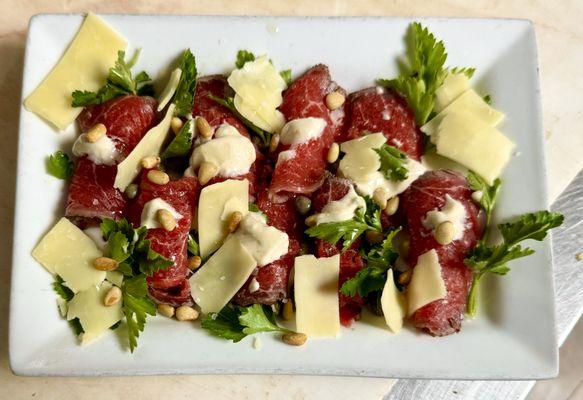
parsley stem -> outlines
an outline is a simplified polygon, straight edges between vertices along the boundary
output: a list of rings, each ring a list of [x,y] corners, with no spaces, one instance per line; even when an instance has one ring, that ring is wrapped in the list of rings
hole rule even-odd
[[[466,313],[470,318],[474,318],[477,312],[478,303],[477,301],[478,293],[478,289],[479,281],[484,274],[478,273],[473,275],[471,286],[469,292],[467,299],[467,304]]]

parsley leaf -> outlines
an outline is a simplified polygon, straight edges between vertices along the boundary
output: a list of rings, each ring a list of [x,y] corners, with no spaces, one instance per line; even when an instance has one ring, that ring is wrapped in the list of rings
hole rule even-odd
[[[175,113],[178,116],[185,116],[191,113],[192,109],[197,80],[197,73],[196,60],[190,49],[186,49],[183,53],[180,59],[178,68],[180,68],[182,72],[176,91],[173,97],[173,102],[176,106]]]
[[[197,242],[191,234],[189,234],[188,239],[188,252],[194,256],[200,256],[200,250],[199,245]]]
[[[470,79],[472,78],[476,70],[475,68],[469,67],[462,67],[464,68],[458,67],[454,67],[448,72],[451,74],[462,74],[466,75],[467,78]]]
[[[173,139],[168,146],[163,152],[161,156],[163,159],[180,157],[184,157],[188,155],[192,146],[194,127],[194,120],[190,118],[183,126],[180,131]]]
[[[342,286],[340,290],[345,296],[353,296],[357,294],[363,297],[372,292],[382,290],[386,281],[388,272],[398,257],[398,253],[393,248],[393,239],[397,233],[402,229],[400,227],[389,232],[386,239],[381,243],[371,248],[367,253],[363,254],[363,258],[367,261],[367,267],[358,272],[354,277],[346,281]]]
[[[292,331],[277,325],[273,311],[270,306],[266,306],[259,304],[253,304],[252,306],[246,307],[241,307],[230,305],[225,306],[219,313],[211,313],[205,316],[201,324],[202,328],[208,330],[210,334],[235,342],[238,342],[248,335],[260,332],[277,332],[288,333]]]
[[[123,302],[122,310],[125,316],[128,329],[128,336],[131,353],[137,346],[137,339],[140,333],[144,331],[147,315],[156,316],[156,308],[153,302],[147,296],[140,297],[136,297],[129,293],[127,289],[127,285],[125,282],[122,288]]]
[[[70,301],[74,296],[74,294],[72,290],[66,286],[64,285],[64,281],[60,276],[56,275],[55,281],[51,284],[54,290],[62,299],[66,301]]]
[[[239,50],[237,53],[236,60],[235,64],[237,69],[239,69],[243,68],[243,67],[246,62],[253,61],[257,58],[255,56],[252,52],[245,50]]]
[[[396,148],[387,144],[383,144],[379,149],[374,149],[379,156],[381,164],[380,170],[387,179],[395,181],[401,181],[407,179],[408,175],[408,171],[404,164],[407,162],[407,155]]]
[[[369,197],[365,197],[366,207],[357,209],[352,220],[322,223],[309,228],[304,232],[309,236],[324,240],[334,245],[340,240],[343,239],[343,252],[348,249],[361,234],[368,230],[380,232],[382,231],[380,219],[380,208]]]
[[[73,291],[64,285],[64,280],[60,276],[56,275],[55,281],[52,284],[54,291],[64,300],[68,302],[74,297]],[[68,322],[75,335],[77,336],[85,332],[78,318],[74,318],[68,321]]]
[[[280,71],[280,74],[283,79],[285,82],[287,87],[289,87],[291,85],[292,81],[292,73],[291,69],[287,69],[287,70]]]
[[[234,105],[234,101],[233,97],[226,97],[225,100],[212,95],[208,95],[209,98],[229,109],[245,126],[253,131],[259,138],[261,142],[264,147],[268,146],[270,142],[272,134],[258,127],[239,113]]]
[[[100,227],[107,242],[111,257],[121,262],[117,270],[123,274],[125,278],[121,286],[123,298],[122,309],[128,325],[128,340],[132,353],[136,347],[139,334],[144,330],[147,315],[156,315],[156,305],[149,299],[146,278],[159,270],[167,269],[173,262],[150,248],[151,242],[146,239],[147,227],[142,227],[135,229],[125,218],[118,221],[104,219]]]
[[[137,94],[142,95],[153,92],[150,84],[151,80],[147,73],[142,71],[133,79],[131,69],[135,64],[141,51],[137,50],[131,60],[125,62],[125,51],[119,50],[118,56],[115,66],[110,68],[106,82],[104,86],[96,92],[75,90],[72,94],[72,107],[84,107],[90,105],[100,104],[116,97],[128,94]]]
[[[420,24],[416,22],[410,25],[407,36],[408,62],[402,63],[403,70],[400,76],[392,80],[382,79],[378,83],[395,90],[405,97],[415,113],[417,123],[422,126],[429,118],[433,110],[436,90],[442,84],[447,72],[444,66],[447,56],[443,42],[437,40],[434,35]]]
[[[48,173],[53,176],[57,178],[65,180],[71,177],[73,173],[73,162],[69,159],[68,155],[59,150],[52,155],[48,156],[46,163],[46,168]]]
[[[477,293],[479,280],[487,273],[492,273],[503,275],[510,271],[507,263],[512,260],[524,257],[534,253],[534,249],[524,248],[518,243],[529,239],[541,241],[545,238],[549,230],[562,224],[564,217],[560,214],[547,211],[541,211],[520,216],[516,222],[499,224],[498,227],[503,239],[502,243],[490,247],[481,240],[475,248],[471,250],[464,262],[472,270],[474,274],[467,301],[467,315],[475,316],[477,309]]]
[[[489,224],[491,219],[491,215],[499,193],[501,184],[500,179],[496,179],[491,187],[481,176],[472,171],[469,171],[467,178],[470,188],[474,191],[480,191],[482,194],[479,203],[486,213],[486,228]]]

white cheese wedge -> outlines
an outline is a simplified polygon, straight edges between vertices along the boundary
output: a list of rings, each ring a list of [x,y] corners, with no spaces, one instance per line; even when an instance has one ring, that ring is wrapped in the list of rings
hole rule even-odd
[[[478,120],[492,127],[496,127],[504,118],[504,114],[491,107],[473,90],[469,89],[462,94],[454,101],[432,119],[420,128],[422,132],[432,136],[437,132],[438,127],[445,116],[452,114],[462,114],[469,120]],[[433,136],[431,140],[433,143]]]
[[[198,221],[199,243],[201,256],[204,260],[211,254],[219,248],[229,233],[227,224],[227,220],[234,211],[240,211],[245,217],[248,213],[249,193],[249,182],[246,180],[228,180],[223,182],[217,183],[203,188],[200,194],[198,210]]]
[[[23,101],[26,109],[36,114],[60,130],[64,130],[72,123],[82,110],[81,106],[75,108],[71,106],[71,94],[74,90],[97,91],[105,82],[109,68],[113,66],[117,58],[118,51],[126,49],[127,41],[117,33],[99,17],[89,12],[75,37],[61,58],[52,70],[35,90]]]
[[[118,166],[114,187],[123,192],[137,177],[141,169],[140,161],[145,157],[150,156],[158,156],[162,150],[162,147],[167,137],[170,130],[171,119],[174,115],[175,104],[171,104],[168,109],[164,118],[159,124],[149,130],[134,149],[130,153]]]
[[[386,179],[379,169],[381,165],[379,155],[373,150],[379,148],[387,141],[382,133],[372,133],[353,140],[342,143],[340,146],[341,151],[345,153],[344,157],[340,161],[338,170],[340,175],[353,181],[359,194],[365,196],[373,196],[376,189],[382,187],[386,190],[389,197],[395,196],[406,190],[412,182],[425,172],[425,167],[420,163],[409,158],[404,164],[408,171],[408,178],[402,181],[394,181]]]
[[[78,318],[84,330],[82,337],[82,344],[87,344],[93,341],[100,336],[123,317],[121,301],[114,305],[108,307],[103,304],[106,293],[114,286],[105,280],[99,287],[93,286],[76,294],[68,304],[67,320]]]
[[[504,168],[509,161],[515,148],[515,144],[501,132],[485,123],[466,114],[452,113],[443,118],[436,133],[432,138],[436,145],[437,153],[453,160],[465,166],[479,174],[490,184],[501,175]]]
[[[466,91],[470,89],[469,80],[465,73],[451,73],[446,76],[442,85],[435,91],[435,101],[434,110],[437,114],[442,111]]]
[[[157,111],[159,112],[163,110],[170,101],[174,95],[178,87],[182,73],[182,70],[179,68],[177,68],[172,71],[169,80],[166,86],[160,95],[158,100],[158,104]]]
[[[240,69],[235,69],[228,78],[228,83],[235,90],[234,105],[238,112],[258,127],[269,132],[279,132],[283,126],[285,122],[283,115],[277,108],[282,104],[282,93],[286,88],[286,84],[275,67],[271,63],[267,57],[261,56],[255,60],[248,62]]]
[[[339,255],[327,258],[317,258],[312,255],[305,255],[295,258],[294,271],[294,292],[296,308],[296,323],[297,331],[312,337],[336,337],[340,329],[338,292],[339,264]]]
[[[406,299],[403,293],[398,290],[394,282],[394,277],[392,271],[388,270],[387,279],[384,286],[381,297],[381,306],[387,326],[394,333],[398,333],[402,328],[404,319],[407,311],[406,306]]]
[[[240,242],[236,236],[230,236],[221,247],[190,279],[191,292],[193,300],[200,306],[202,313],[218,312],[224,307],[245,283],[257,265],[255,260]]]
[[[124,276],[121,272],[115,271],[107,271],[106,274],[106,280],[116,286],[121,287],[123,282]]]
[[[253,212],[247,214],[242,220],[234,234],[256,261],[258,266],[264,266],[279,259],[288,252],[289,243],[289,239],[287,234],[272,226],[267,225],[265,217],[259,213]]]
[[[65,282],[64,284],[75,293],[100,284],[106,277],[105,271],[99,271],[93,267],[93,261],[102,255],[94,241],[66,218],[63,218],[47,233],[33,251],[32,256],[51,273],[59,275]]]
[[[410,283],[407,288],[408,316],[412,315],[418,309],[434,301],[442,299],[447,295],[446,287],[442,277],[438,254],[434,249],[418,256],[417,264],[414,268]]]

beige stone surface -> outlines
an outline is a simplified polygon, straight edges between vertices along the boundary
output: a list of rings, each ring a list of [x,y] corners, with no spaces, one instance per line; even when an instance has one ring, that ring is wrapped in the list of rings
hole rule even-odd
[[[392,380],[274,376],[252,377],[218,376],[107,378],[15,378],[8,369],[7,354],[7,328],[14,199],[16,153],[22,65],[28,20],[33,14],[49,12],[56,13],[92,11],[99,13],[156,13],[266,15],[336,15],[461,16],[527,18],[535,22],[540,54],[542,92],[551,202],[583,166],[583,79],[581,67],[583,63],[583,2],[579,0],[556,1],[516,0],[443,1],[377,0],[262,0],[208,0],[124,1],[102,0],[0,0],[0,261],[0,399],[78,399],[157,398],[182,399],[378,399],[390,388]],[[575,387],[571,373],[569,383]]]

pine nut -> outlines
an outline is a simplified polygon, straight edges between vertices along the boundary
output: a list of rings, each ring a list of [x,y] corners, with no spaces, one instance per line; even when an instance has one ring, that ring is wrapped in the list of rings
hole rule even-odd
[[[276,151],[277,148],[279,144],[280,138],[279,134],[274,134],[271,138],[269,146],[269,151],[272,152]]]
[[[122,293],[120,288],[116,286],[113,286],[107,293],[104,298],[104,304],[107,308],[116,304],[120,301],[122,297]]]
[[[304,196],[298,196],[295,200],[294,202],[296,209],[301,215],[305,215],[309,213],[311,208],[311,201],[308,197]]]
[[[165,209],[160,209],[156,212],[156,216],[159,223],[162,227],[164,229],[167,231],[172,231],[176,228],[177,224],[176,220],[171,212]]]
[[[382,242],[384,238],[382,233],[377,231],[372,231],[370,230],[366,232],[365,237],[367,241],[368,242],[372,244],[380,243]]]
[[[579,253],[576,256],[577,261],[583,261],[583,252]]]
[[[196,120],[196,127],[198,132],[201,136],[202,137],[206,139],[211,138],[214,132],[213,131],[210,125],[206,119],[202,117],[197,117]]]
[[[176,310],[176,318],[180,321],[190,321],[195,320],[197,319],[199,315],[198,311],[193,308],[189,306],[184,305],[179,307]]]
[[[292,299],[287,299],[287,301],[283,306],[283,310],[282,315],[284,320],[289,321],[294,319],[293,303]]]
[[[238,211],[234,211],[230,216],[228,222],[228,228],[231,233],[236,231],[243,217],[242,213]]]
[[[391,216],[395,214],[397,212],[399,205],[400,200],[398,196],[392,197],[394,198],[389,199],[387,203],[386,208],[384,208],[384,212],[387,216]]]
[[[305,224],[310,227],[312,227],[316,225],[317,221],[316,215],[311,215],[305,219]]]
[[[105,125],[101,123],[99,123],[92,127],[89,131],[85,133],[85,137],[88,142],[93,143],[97,142],[100,139],[107,133],[107,129]]]
[[[175,311],[174,307],[168,304],[166,304],[160,303],[162,304],[158,304],[157,309],[158,313],[168,318],[172,318],[174,315]]]
[[[305,334],[301,333],[287,333],[282,336],[282,338],[283,342],[289,345],[296,346],[300,346],[304,345],[307,340],[307,336]]]
[[[150,182],[160,185],[166,185],[170,180],[169,176],[165,172],[158,170],[151,170],[147,172],[147,177]]]
[[[215,164],[207,162],[203,162],[200,167],[198,173],[198,179],[200,184],[203,185],[207,184],[212,178],[216,176],[218,172],[218,168]]]
[[[128,185],[125,191],[126,196],[130,199],[134,199],[137,195],[138,191],[138,187],[139,188],[137,184],[131,184],[129,185]]]
[[[119,262],[111,258],[105,257],[99,257],[94,260],[93,265],[95,269],[103,271],[111,271],[117,269],[119,265]]]
[[[373,194],[373,200],[383,211],[387,207],[388,195],[388,194],[387,190],[383,187],[380,187],[376,188]]]
[[[171,128],[175,135],[178,135],[183,126],[183,121],[178,117],[173,117],[171,120]]]
[[[329,149],[328,153],[327,154],[327,162],[331,164],[337,161],[339,156],[339,147],[338,143],[333,143]]]
[[[160,164],[161,160],[162,159],[158,156],[148,156],[141,159],[140,164],[143,168],[147,169],[151,169],[154,168]]]
[[[345,101],[345,97],[342,93],[338,92],[330,92],[326,97],[326,104],[328,109],[331,110],[335,110],[339,108],[343,105]]]
[[[190,270],[195,270],[201,266],[202,261],[201,257],[197,256],[193,256],[188,259],[188,266]]]
[[[401,285],[406,285],[410,282],[412,275],[412,271],[413,270],[409,269],[400,274],[398,278],[398,283]]]
[[[446,245],[452,242],[455,235],[455,228],[452,222],[446,221],[441,223],[435,228],[434,233],[434,237],[437,242],[442,245]]]

